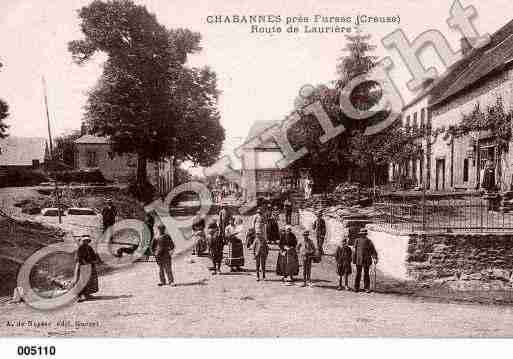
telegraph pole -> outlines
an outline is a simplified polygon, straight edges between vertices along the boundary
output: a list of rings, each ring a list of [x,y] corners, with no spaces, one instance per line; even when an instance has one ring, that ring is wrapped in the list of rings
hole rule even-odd
[[[51,130],[49,111],[47,96],[46,82],[44,76],[42,76],[42,81],[44,100],[47,123],[48,135],[49,140],[50,162],[53,163],[55,159],[54,157],[53,144]],[[59,224],[62,224],[61,203],[57,178],[55,180],[55,194],[57,205],[58,212]]]

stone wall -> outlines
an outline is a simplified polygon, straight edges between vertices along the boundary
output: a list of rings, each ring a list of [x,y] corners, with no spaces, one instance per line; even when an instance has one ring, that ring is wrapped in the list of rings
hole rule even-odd
[[[460,277],[464,275],[474,275],[490,269],[509,271],[513,270],[513,234],[484,234],[480,233],[470,234],[461,233],[457,234],[440,233],[427,235],[423,234],[411,234],[408,245],[407,266],[408,276],[417,280],[436,279],[453,276]]]
[[[338,218],[326,215],[324,218],[326,223],[327,231],[326,238],[323,249],[325,254],[333,255],[339,242],[343,238],[350,238],[355,234],[359,232],[359,230],[369,223],[369,221],[364,219]],[[300,224],[306,229],[312,231],[312,227],[316,217],[314,213],[308,210],[300,210],[299,217],[300,215]]]
[[[467,278],[474,279],[481,278],[488,273],[504,279],[509,279],[513,270],[513,234],[461,233],[403,233],[386,229],[377,224],[367,226],[369,238],[373,241],[380,256],[378,267],[382,272],[396,279],[422,281],[420,282],[435,281],[445,278],[463,279]]]

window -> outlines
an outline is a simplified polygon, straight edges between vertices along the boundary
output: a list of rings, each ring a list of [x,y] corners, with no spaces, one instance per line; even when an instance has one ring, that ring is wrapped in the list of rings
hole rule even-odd
[[[87,151],[87,167],[97,167],[98,165],[97,155],[95,151]]]
[[[40,165],[40,163],[38,159],[33,159],[32,162],[32,168],[34,169],[38,169]]]
[[[463,182],[468,182],[469,178],[469,159],[467,158],[465,158],[463,164]]]
[[[110,160],[113,160],[115,156],[114,152],[108,152],[108,156]]]
[[[417,113],[416,111],[413,115],[413,127],[416,128],[418,127]]]
[[[406,128],[409,128],[410,126],[410,116],[409,114],[406,118],[405,125]]]
[[[424,108],[422,109],[421,110],[421,114],[420,123],[422,129],[425,125],[426,109]]]

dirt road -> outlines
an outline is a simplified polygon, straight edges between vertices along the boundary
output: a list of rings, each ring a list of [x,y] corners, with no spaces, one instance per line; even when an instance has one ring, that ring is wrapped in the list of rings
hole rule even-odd
[[[100,278],[101,291],[96,300],[80,303],[52,312],[39,312],[22,305],[1,306],[0,336],[181,336],[445,336],[513,336],[513,309],[505,306],[447,303],[387,294],[361,294],[335,291],[335,274],[321,265],[314,266],[312,278],[316,279],[316,288],[304,288],[284,285],[276,275],[270,274],[266,282],[256,282],[252,260],[247,260],[246,273],[230,273],[225,266],[223,275],[211,276],[207,268],[210,264],[208,258],[195,258],[187,255],[175,260],[174,265],[178,286],[157,287],[157,267],[155,263],[140,263],[128,269]],[[268,259],[274,271],[276,253],[274,249]]]

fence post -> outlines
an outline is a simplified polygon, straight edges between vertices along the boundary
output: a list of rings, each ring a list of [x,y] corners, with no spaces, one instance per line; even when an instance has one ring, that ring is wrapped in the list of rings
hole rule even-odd
[[[422,231],[425,231],[426,229],[426,220],[425,216],[426,198],[426,192],[425,187],[423,184],[422,201]]]
[[[480,219],[480,228],[482,232],[483,229],[483,204],[481,199],[479,202]]]

